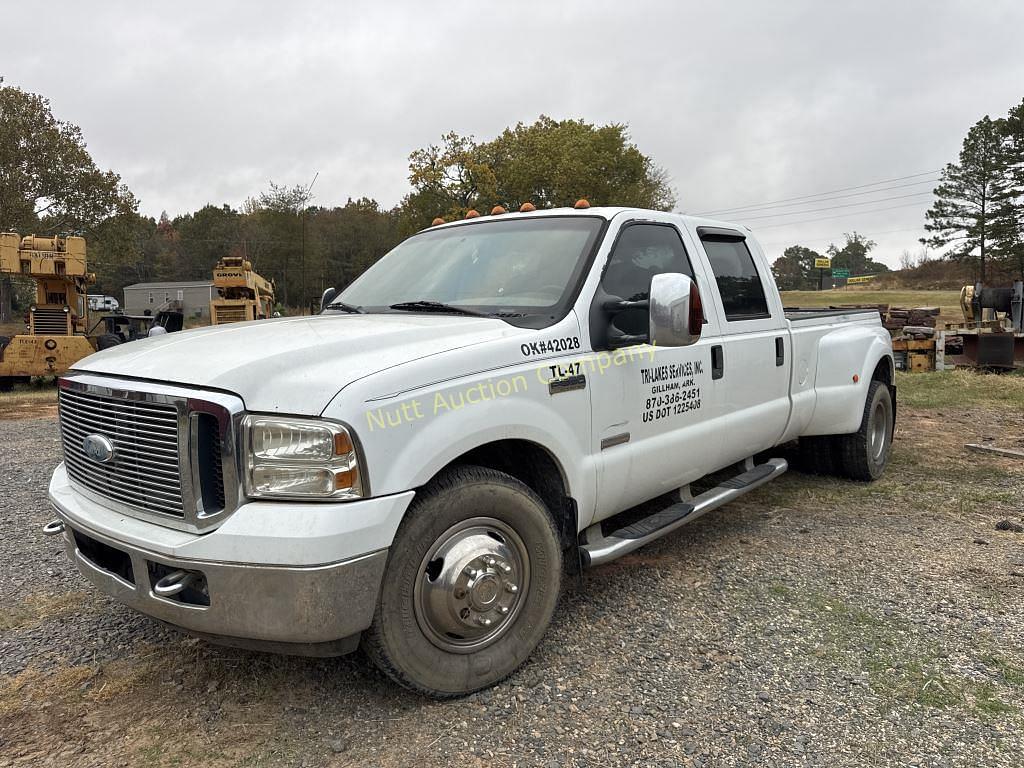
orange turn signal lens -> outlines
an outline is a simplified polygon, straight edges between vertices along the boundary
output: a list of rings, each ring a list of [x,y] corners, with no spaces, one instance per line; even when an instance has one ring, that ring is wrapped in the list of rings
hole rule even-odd
[[[580,198],[582,199],[577,200],[574,206],[575,209],[587,209],[590,207],[590,203],[586,199]]]
[[[334,451],[335,455],[345,455],[351,452],[353,448],[350,436],[346,433],[336,433],[334,436]]]
[[[353,468],[335,473],[334,478],[334,490],[340,490],[354,488],[357,486],[359,478],[357,468]]]
[[[524,202],[519,209],[520,212],[532,212],[536,210],[536,207],[532,203],[528,202]]]
[[[504,207],[500,205],[495,205],[491,211],[491,215],[499,215],[504,214],[508,211]]]
[[[474,209],[470,209],[466,214],[465,218],[467,219],[479,217],[480,216],[479,212]]]
[[[445,223],[444,219],[440,217],[437,217],[432,220],[431,226],[437,226]]]

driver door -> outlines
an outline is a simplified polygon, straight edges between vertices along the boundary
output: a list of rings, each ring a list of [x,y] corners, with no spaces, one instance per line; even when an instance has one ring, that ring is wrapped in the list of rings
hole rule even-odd
[[[595,301],[591,326],[597,367],[592,388],[594,419],[593,447],[599,458],[597,520],[691,482],[716,468],[718,454],[712,415],[715,411],[709,366],[710,348],[718,335],[717,318],[707,312],[700,340],[688,347],[656,347],[646,343],[621,346],[617,339],[623,336],[649,338],[647,308],[626,309],[610,316],[601,309],[620,300],[635,301],[647,299],[654,274],[683,273],[696,281],[702,296],[711,296],[709,280],[700,261],[690,259],[680,231],[671,221],[627,221],[620,230],[605,267]]]

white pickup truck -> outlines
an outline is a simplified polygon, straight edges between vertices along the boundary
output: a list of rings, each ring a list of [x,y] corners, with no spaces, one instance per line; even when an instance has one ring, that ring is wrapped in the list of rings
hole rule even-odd
[[[887,464],[895,421],[892,348],[876,312],[784,310],[763,252],[748,230],[725,223],[648,210],[583,207],[483,216],[431,227],[401,243],[339,294],[327,290],[322,314],[211,327],[112,348],[84,359],[58,383],[64,459],[53,475],[48,493],[57,516],[44,530],[62,537],[70,558],[95,586],[145,614],[213,641],[292,653],[335,656],[360,646],[395,681],[430,696],[456,696],[486,687],[510,674],[528,658],[552,619],[564,574],[613,560],[776,478],[788,468],[783,458],[754,458],[796,438],[812,467],[868,482]],[[704,491],[692,495],[689,486],[704,477]]]

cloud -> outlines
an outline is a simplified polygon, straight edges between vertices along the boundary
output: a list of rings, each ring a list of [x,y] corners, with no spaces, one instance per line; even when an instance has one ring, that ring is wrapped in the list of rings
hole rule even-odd
[[[983,114],[1001,114],[1024,95],[1018,32],[1024,25],[1024,7],[1018,3],[866,2],[848,6],[815,2],[707,4],[592,2],[484,5],[464,3],[180,3],[172,5],[56,2],[5,8],[5,28],[21,32],[5,36],[2,74],[8,82],[51,97],[56,114],[81,126],[97,163],[121,173],[149,215],[190,211],[208,202],[237,204],[274,182],[305,184],[319,171],[315,200],[328,206],[364,194],[392,206],[407,192],[407,154],[451,130],[488,139],[517,120],[531,121],[540,114],[629,123],[635,143],[669,172],[684,210],[716,209],[802,195],[935,169],[954,158],[967,128]],[[920,205],[784,227],[775,225],[812,216],[757,220],[771,253],[793,241],[820,248],[850,229],[877,233],[881,258],[894,265],[902,248],[915,246],[927,201]]]

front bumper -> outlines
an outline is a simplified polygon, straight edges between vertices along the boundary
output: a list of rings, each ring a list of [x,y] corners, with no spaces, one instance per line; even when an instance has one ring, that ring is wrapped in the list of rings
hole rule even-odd
[[[340,653],[353,649],[360,632],[370,626],[386,561],[387,549],[413,493],[335,505],[255,503],[242,506],[214,532],[190,534],[132,518],[103,507],[73,491],[62,464],[53,475],[49,497],[64,526],[63,538],[67,554],[84,576],[102,591],[145,614],[191,632],[233,644],[290,652],[324,655],[329,647]],[[153,589],[161,577],[177,569],[194,574],[194,587],[171,596],[159,596]],[[373,550],[356,554],[345,552],[354,539]],[[342,554],[343,559],[320,560],[329,551]]]

